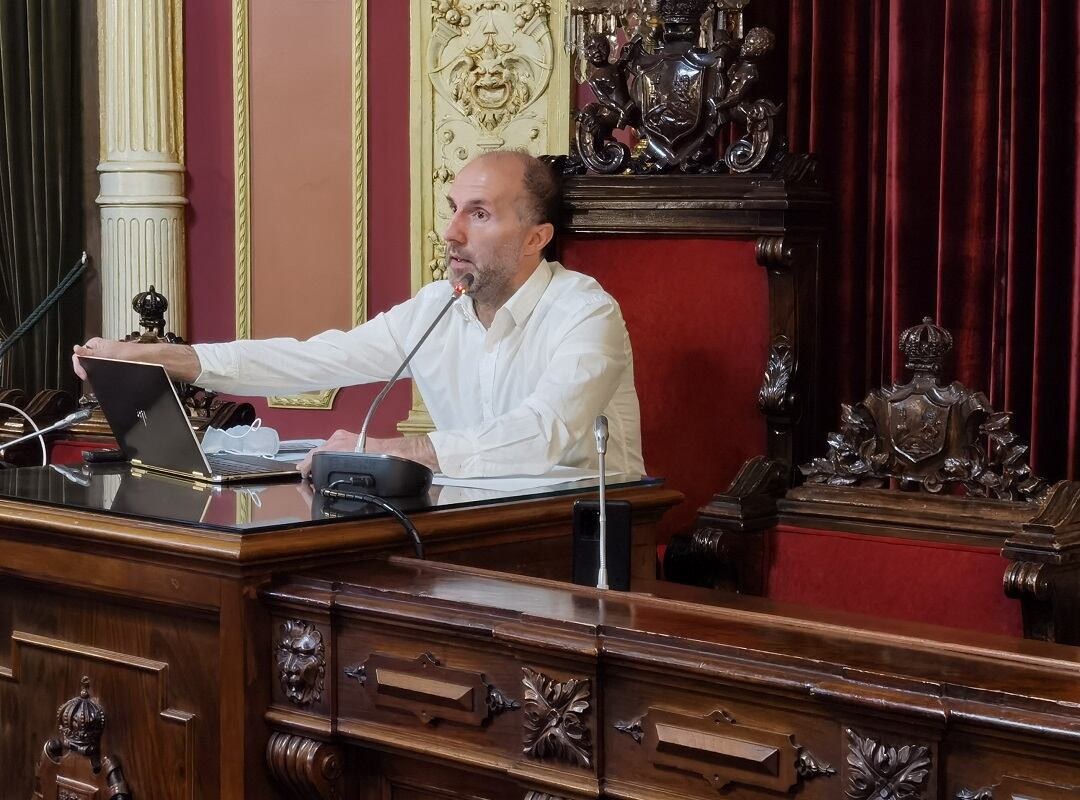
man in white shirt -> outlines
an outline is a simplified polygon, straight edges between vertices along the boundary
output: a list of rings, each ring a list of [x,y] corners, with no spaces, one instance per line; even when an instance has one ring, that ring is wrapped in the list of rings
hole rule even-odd
[[[366,449],[412,459],[453,477],[487,477],[515,474],[542,474],[557,465],[592,468],[598,464],[591,426],[601,412],[609,418],[608,469],[643,474],[638,400],[634,386],[631,347],[619,307],[595,280],[543,259],[542,252],[552,237],[557,188],[549,167],[525,153],[499,151],[479,156],[460,171],[447,194],[452,216],[445,231],[449,280],[429,284],[414,297],[348,332],[331,330],[303,342],[287,338],[189,346],[124,343],[95,338],[74,349],[75,372],[85,378],[77,356],[88,355],[162,363],[173,378],[224,393],[275,395],[388,380],[452,295],[451,284],[467,273],[475,277],[469,294],[459,298],[415,356],[408,369],[437,428],[427,436],[367,440]],[[319,450],[352,451],[357,446],[358,433],[337,430]],[[307,473],[310,455],[298,468]]]

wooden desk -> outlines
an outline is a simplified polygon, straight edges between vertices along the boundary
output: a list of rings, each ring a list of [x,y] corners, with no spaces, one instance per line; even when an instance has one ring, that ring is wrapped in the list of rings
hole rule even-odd
[[[101,750],[118,759],[135,800],[274,798],[264,763],[268,733],[263,719],[274,681],[267,660],[272,629],[257,590],[277,574],[360,561],[378,553],[410,551],[398,523],[385,517],[311,520],[311,502],[292,484],[221,492],[115,469],[87,474],[38,469],[0,471],[0,731],[0,797],[30,798],[36,765],[46,740],[57,737],[57,707],[79,693],[81,677],[91,677],[90,694],[104,706],[107,718]],[[474,498],[412,514],[433,558],[481,563],[542,575],[568,575],[571,507],[583,488],[575,493]],[[631,501],[642,548],[651,548],[657,519],[682,496],[653,484],[614,489],[610,495]]]
[[[1080,796],[1080,650],[1055,644],[791,607],[730,595],[711,607],[676,598],[613,593],[459,567],[395,558],[301,576],[263,591],[272,613],[273,702],[267,717],[274,729],[267,758],[278,780],[294,797],[505,800],[581,800],[600,797],[639,800],[802,797],[817,800],[1061,800]]]

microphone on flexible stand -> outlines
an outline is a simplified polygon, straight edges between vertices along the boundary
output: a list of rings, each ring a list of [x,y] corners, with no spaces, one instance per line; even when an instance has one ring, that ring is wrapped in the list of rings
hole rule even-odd
[[[368,427],[377,409],[417,352],[453,304],[471,288],[474,278],[473,274],[464,274],[453,286],[453,293],[439,313],[371,404],[363,422],[355,453],[316,452],[312,459],[311,475],[314,488],[324,495],[332,486],[337,498],[351,486],[361,493],[384,497],[404,497],[424,494],[430,487],[434,475],[429,468],[415,461],[385,454],[370,454],[365,452]]]
[[[599,566],[597,578],[597,589],[608,589],[607,552],[606,482],[606,471],[605,460],[608,436],[608,419],[602,414],[597,416],[594,422],[594,433],[599,463]]]
[[[84,408],[70,414],[53,424],[3,444],[0,448],[0,456],[6,450],[51,432],[68,428],[86,420],[92,416],[94,408]]]

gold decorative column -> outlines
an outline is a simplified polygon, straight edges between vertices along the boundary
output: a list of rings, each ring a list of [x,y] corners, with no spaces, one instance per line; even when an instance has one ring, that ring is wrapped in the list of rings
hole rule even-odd
[[[536,155],[567,153],[570,131],[570,59],[564,47],[567,0],[491,0],[480,3],[457,0],[412,0],[412,151],[420,156],[412,170],[412,287],[414,293],[427,283],[444,278],[445,246],[441,236],[449,218],[445,195],[458,170],[479,153],[496,149],[524,149]],[[420,434],[432,429],[431,419],[415,391],[410,417],[397,426],[406,434]]]
[[[102,237],[101,271],[103,336],[117,339],[133,331],[132,297],[152,285],[170,300],[169,328],[183,336],[187,319],[184,195],[182,0],[98,0],[98,35],[101,148],[99,205],[101,209]]]

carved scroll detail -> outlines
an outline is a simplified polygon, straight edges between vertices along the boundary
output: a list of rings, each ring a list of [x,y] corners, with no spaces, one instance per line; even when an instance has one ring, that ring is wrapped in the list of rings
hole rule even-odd
[[[794,350],[788,337],[781,335],[775,337],[770,347],[762,385],[759,391],[758,404],[761,411],[767,415],[776,415],[788,413],[793,405],[793,398],[788,392],[795,366]]]
[[[924,791],[931,765],[929,749],[924,746],[906,745],[899,748],[886,746],[868,737],[863,737],[850,729],[845,730],[849,742],[848,765],[848,785],[845,795],[852,800],[913,800],[924,797]]]
[[[1053,584],[1049,577],[1051,570],[1043,563],[1018,561],[1010,564],[1005,573],[1003,581],[1004,594],[1011,598],[1018,599],[1029,597],[1039,601],[1045,601],[1050,599],[1053,593]]]
[[[956,800],[994,800],[994,793],[992,787],[986,787],[976,790],[961,789],[956,796]]]
[[[282,691],[291,702],[299,706],[306,706],[319,701],[322,695],[326,665],[322,634],[312,623],[299,620],[287,620],[281,624],[279,637],[275,649]]]
[[[325,800],[340,800],[342,793],[343,755],[339,746],[284,733],[273,733],[267,747],[267,765],[274,780],[287,789],[292,796]]]
[[[827,762],[814,756],[808,749],[802,748],[799,753],[798,759],[796,765],[796,770],[801,777],[807,780],[820,776],[832,776],[836,774],[836,770]]]
[[[584,719],[590,708],[591,683],[589,679],[572,679],[561,683],[524,666],[523,671],[525,730],[523,753],[528,757],[538,759],[551,757],[587,768],[591,767],[591,747],[589,731]]]
[[[90,696],[90,677],[83,677],[81,693],[60,706],[57,712],[57,725],[62,738],[47,741],[35,775],[35,798],[55,797],[59,800],[86,800],[97,797],[106,797],[112,800],[132,800],[131,791],[126,782],[119,760],[101,753],[100,744],[105,730],[106,718],[104,708]]]

